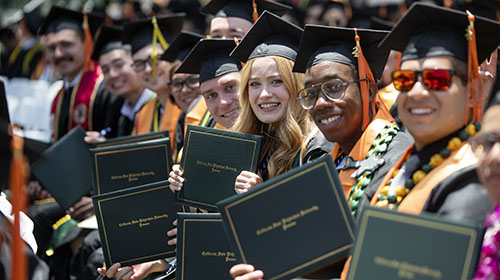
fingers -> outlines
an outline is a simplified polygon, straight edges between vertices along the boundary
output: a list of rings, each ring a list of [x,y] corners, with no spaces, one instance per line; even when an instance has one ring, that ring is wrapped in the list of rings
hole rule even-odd
[[[176,245],[177,240],[176,235],[177,237],[177,227],[175,227],[175,228],[167,232],[167,236],[172,237],[176,237],[171,239],[166,243],[171,246]],[[178,220],[174,221],[175,225],[177,225],[177,221]]]
[[[113,278],[117,272],[117,270],[122,266],[118,263],[116,263],[111,266],[111,267],[107,268],[109,269],[103,268],[100,269],[104,274],[107,278]],[[98,270],[99,272],[99,269]]]
[[[180,165],[177,164],[172,167],[172,171],[169,174],[169,178],[168,180],[170,184],[170,189],[173,191],[179,191],[182,189],[184,182],[185,179],[182,176],[183,173],[181,169],[180,170]]]
[[[254,173],[247,171],[242,171],[237,177],[235,181],[235,189],[236,193],[243,193],[254,187],[259,184],[262,183],[262,178],[258,175]]]
[[[233,266],[230,270],[230,275],[236,280],[252,280],[263,279],[263,272],[259,270],[255,272],[255,268],[251,265],[245,264],[240,264]]]
[[[87,131],[85,136],[84,139],[85,142],[90,144],[98,142],[102,142],[106,140],[106,138],[102,136],[99,136],[99,132],[95,131]]]
[[[118,270],[115,277],[119,279],[128,280],[130,280],[134,273],[134,269],[131,267],[123,267]]]

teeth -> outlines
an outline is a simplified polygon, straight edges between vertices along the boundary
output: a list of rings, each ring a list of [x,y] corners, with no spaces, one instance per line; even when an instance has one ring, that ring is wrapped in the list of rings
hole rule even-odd
[[[260,104],[259,106],[264,109],[269,108],[276,107],[280,104],[278,103],[269,103],[265,104]]]
[[[222,115],[224,117],[229,117],[233,115],[238,112],[238,109],[234,109],[236,110],[233,110],[227,113]]]
[[[340,118],[340,115],[337,115],[330,117],[326,119],[321,119],[320,122],[322,124],[328,124],[335,121]]]
[[[124,83],[123,81],[118,81],[120,82],[115,82],[113,85],[114,89],[115,88],[119,87],[125,84]]]
[[[413,114],[419,115],[422,114],[429,114],[433,112],[433,110],[429,108],[414,108],[416,109],[412,109],[409,111]]]

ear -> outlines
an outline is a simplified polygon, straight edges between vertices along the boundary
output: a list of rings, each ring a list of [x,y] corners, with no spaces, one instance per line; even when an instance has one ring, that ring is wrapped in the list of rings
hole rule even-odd
[[[378,91],[378,90],[377,86],[375,82],[371,82],[370,84],[369,82],[369,99],[370,101],[374,100]]]

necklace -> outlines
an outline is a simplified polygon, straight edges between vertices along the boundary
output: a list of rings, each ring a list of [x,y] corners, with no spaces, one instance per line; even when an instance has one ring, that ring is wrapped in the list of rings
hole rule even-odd
[[[373,157],[371,156],[381,158],[382,155],[386,153],[388,146],[400,129],[396,122],[393,121],[387,124],[382,131],[378,134],[376,138],[373,142],[367,154],[366,159]],[[348,203],[351,209],[351,214],[355,216],[359,203],[359,201],[363,195],[366,188],[370,183],[376,170],[371,169],[367,169],[356,177],[356,181],[352,188],[348,199]],[[378,168],[379,166],[375,167]]]
[[[457,135],[449,140],[447,146],[438,153],[434,154],[430,159],[428,163],[422,164],[410,177],[405,179],[403,186],[400,185],[396,186],[392,184],[393,181],[404,164],[410,158],[411,150],[407,153],[405,161],[401,165],[400,167],[393,172],[392,177],[382,189],[377,197],[377,201],[375,206],[392,209],[397,208],[397,207],[408,193],[429,173],[438,166],[456,150],[471,136],[475,135],[480,128],[480,122],[475,122],[469,124],[463,129],[457,133]]]
[[[500,205],[496,205],[494,209],[493,213],[489,214],[486,220],[485,225],[487,229],[485,233],[479,262],[475,277],[474,278],[475,280],[500,279],[500,268],[499,270],[500,261]]]

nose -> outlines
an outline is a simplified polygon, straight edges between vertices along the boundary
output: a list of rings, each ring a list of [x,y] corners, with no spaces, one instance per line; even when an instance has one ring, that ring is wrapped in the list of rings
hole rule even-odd
[[[496,142],[491,148],[487,155],[487,163],[492,164],[500,164],[500,142]]]
[[[58,57],[59,57],[63,56],[63,52],[61,47],[57,45],[56,45],[54,49],[54,51],[53,56],[57,58]]]
[[[269,98],[273,96],[271,95],[273,95],[271,91],[269,91],[267,86],[264,86],[262,89],[261,94],[260,92],[260,97],[263,98]]]
[[[316,109],[322,109],[331,106],[333,102],[325,98],[323,94],[319,93],[317,94],[319,94],[314,105],[312,109],[318,110]]]
[[[428,89],[425,87],[421,81],[422,80],[417,80],[411,89],[406,93],[408,97],[410,97],[413,99],[418,101],[419,100],[425,99],[430,94]]]

